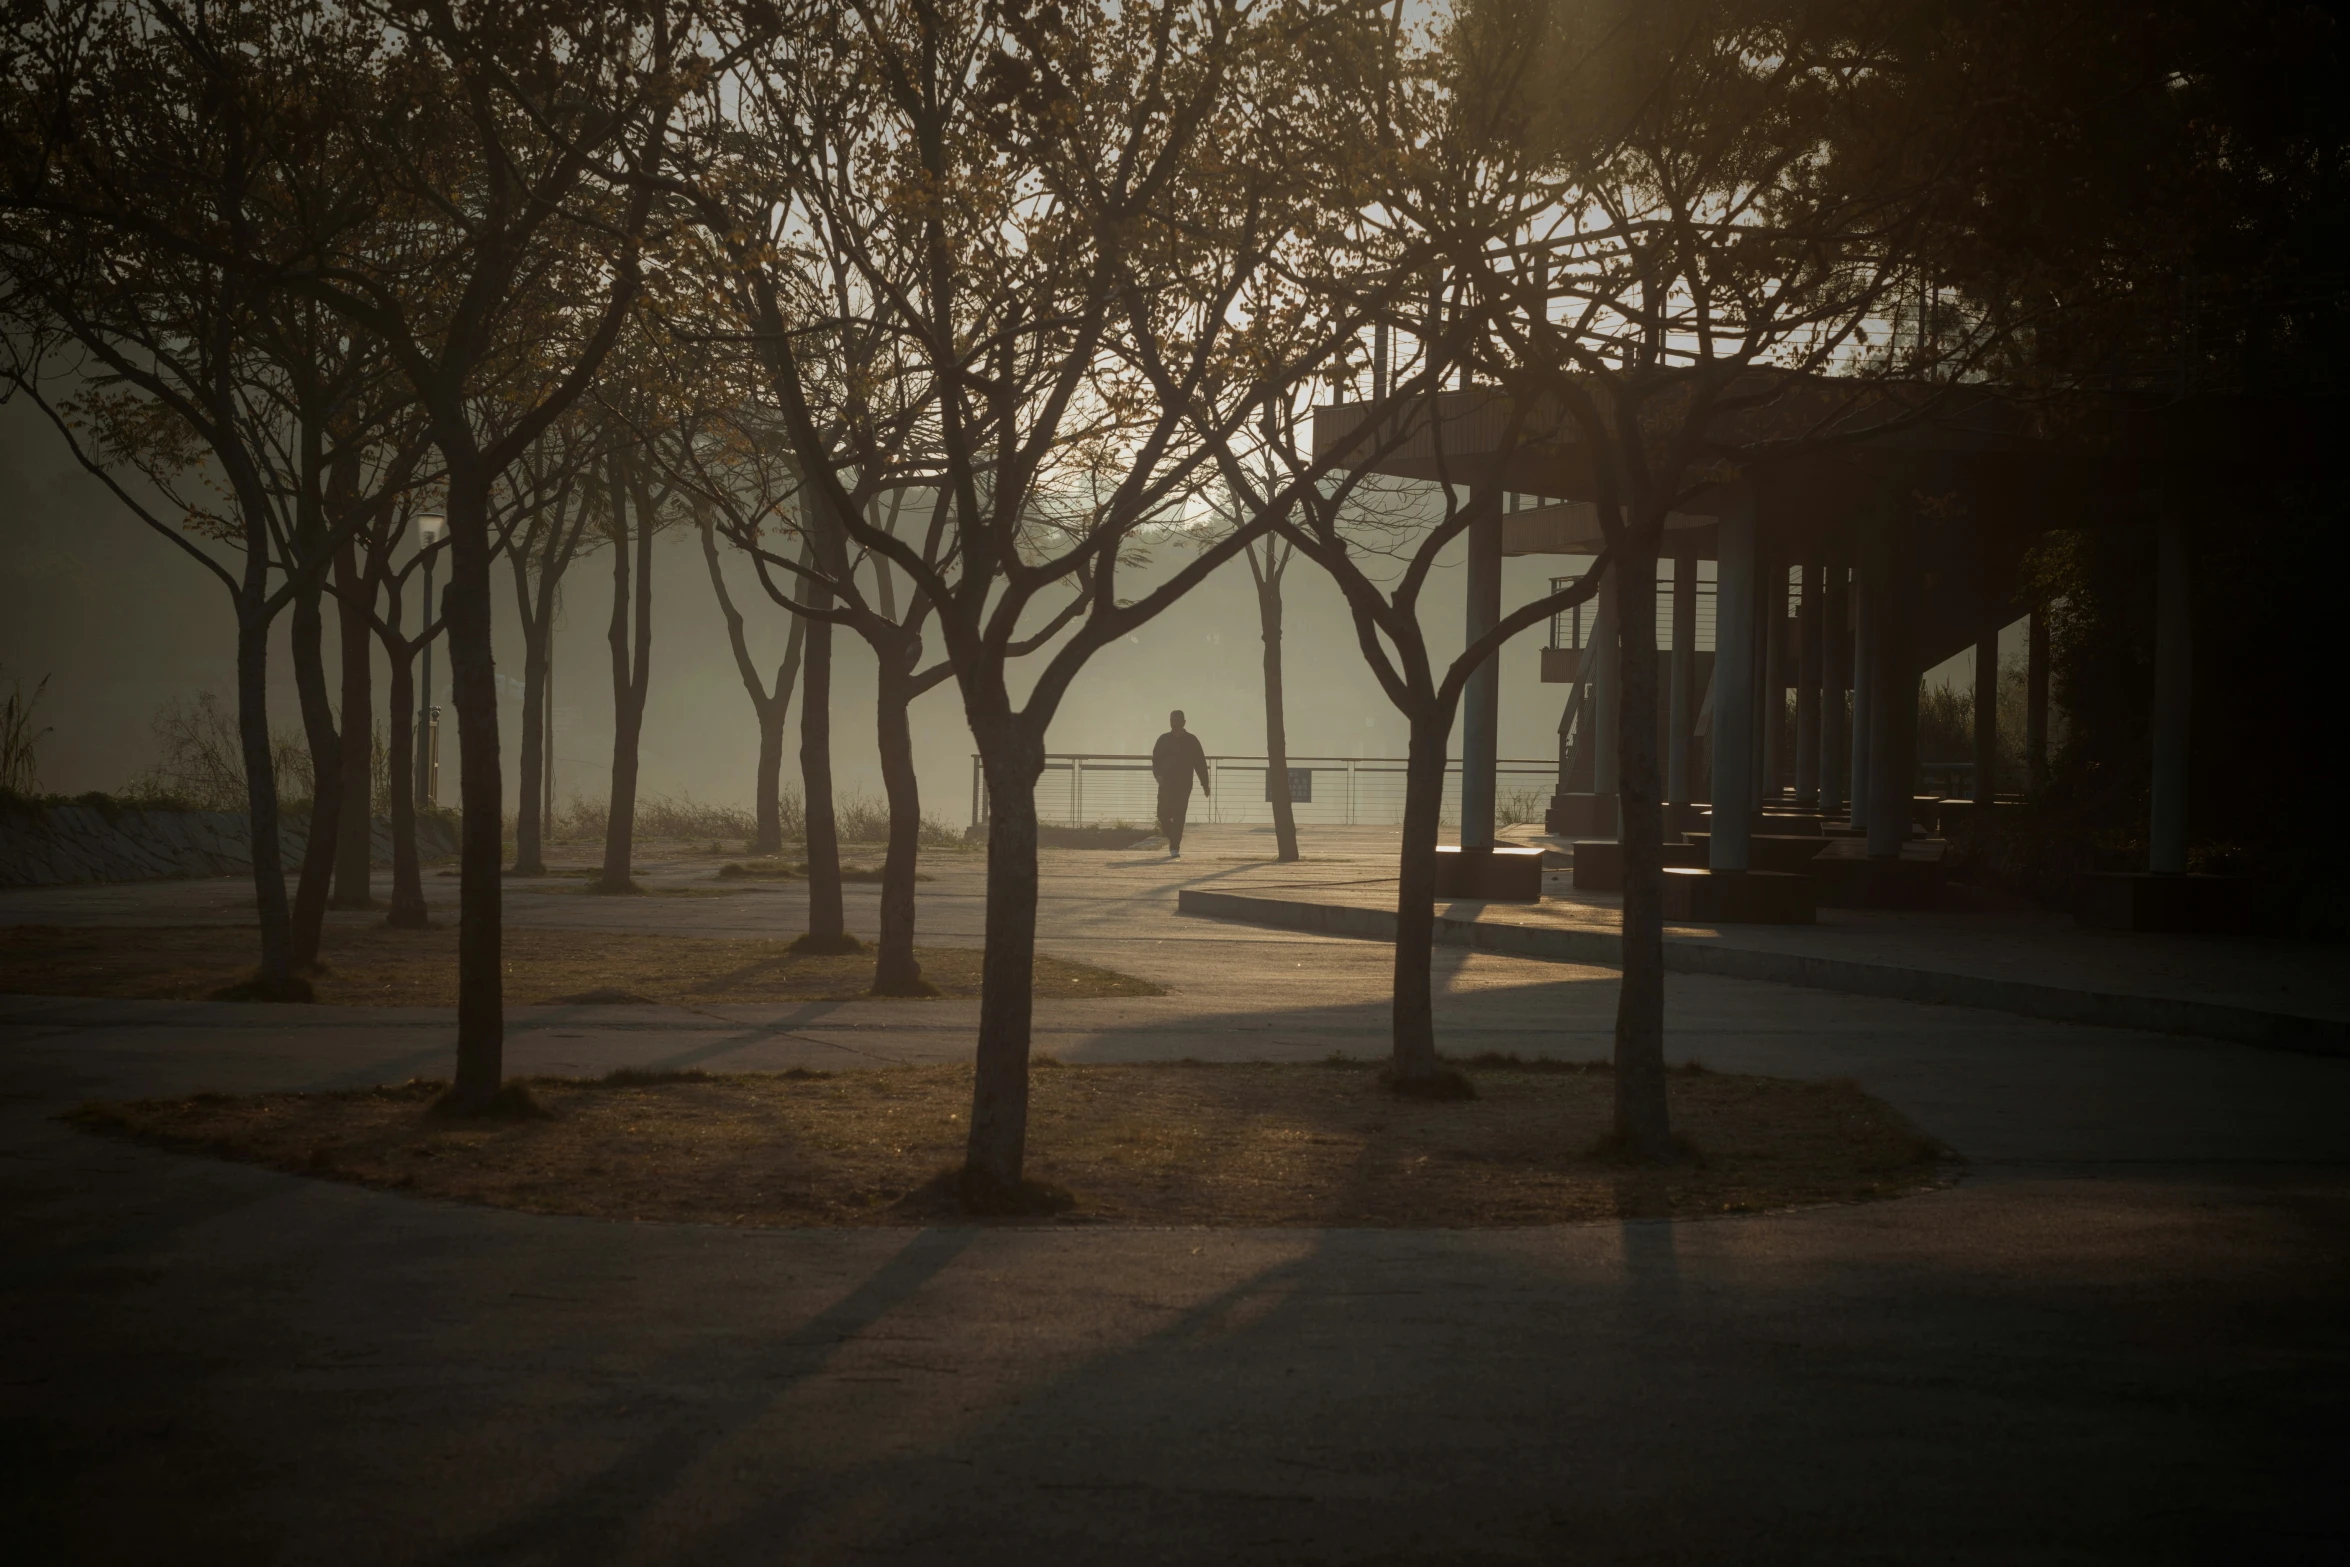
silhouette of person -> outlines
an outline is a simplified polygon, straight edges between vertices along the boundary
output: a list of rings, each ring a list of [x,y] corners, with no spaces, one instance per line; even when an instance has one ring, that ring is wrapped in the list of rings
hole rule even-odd
[[[1153,748],[1151,769],[1158,783],[1158,826],[1168,842],[1171,859],[1179,859],[1192,781],[1196,774],[1203,796],[1211,792],[1204,751],[1197,737],[1187,731],[1182,710],[1170,712],[1170,731],[1159,738]]]

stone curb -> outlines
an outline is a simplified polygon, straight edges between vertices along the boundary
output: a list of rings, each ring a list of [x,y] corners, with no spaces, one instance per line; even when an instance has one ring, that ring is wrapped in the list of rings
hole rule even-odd
[[[2350,1022],[2164,997],[2084,990],[1948,972],[1721,946],[1667,938],[1663,955],[1667,971],[1764,981],[1924,1003],[1975,1007],[2051,1021],[2206,1037],[2265,1048],[2328,1056],[2350,1056]],[[1390,910],[1188,889],[1179,893],[1178,914],[1365,939],[1394,941],[1396,915]],[[1620,940],[1614,934],[1462,919],[1440,915],[1435,918],[1436,943],[1559,961],[1620,968]]]

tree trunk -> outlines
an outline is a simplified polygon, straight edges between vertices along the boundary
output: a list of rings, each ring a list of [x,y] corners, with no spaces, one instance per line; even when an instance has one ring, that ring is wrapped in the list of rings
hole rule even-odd
[[[920,800],[909,723],[909,668],[914,648],[881,650],[877,711],[879,756],[888,809],[888,841],[882,879],[878,960],[873,989],[879,995],[935,995],[935,988],[923,980],[915,954],[916,882],[920,826]]]
[[[392,889],[387,927],[422,930],[430,921],[422,891],[414,781],[415,714],[414,649],[386,644],[390,672],[387,750],[391,785],[389,811],[392,845]]]
[[[524,622],[523,699],[518,766],[518,802],[513,872],[533,876],[545,874],[544,845],[546,826],[543,786],[546,755],[546,722],[548,654],[546,626]]]
[[[762,684],[748,647],[744,619],[734,605],[724,579],[713,521],[705,514],[699,520],[705,558],[741,680],[755,709],[760,737],[755,784],[756,834],[748,849],[755,855],[773,855],[781,852],[780,787],[783,730],[800,673],[806,628],[804,619],[792,615],[785,653],[777,672],[772,696]],[[811,558],[812,548],[804,539],[801,554],[803,565]]]
[[[530,580],[530,554],[517,542],[509,556],[524,647],[524,702],[514,869],[517,874],[545,874],[545,846],[552,827],[552,648],[557,592],[587,518],[587,499],[571,523],[565,521],[569,486],[540,516],[546,519],[535,587]]]
[[[1268,571],[1260,575],[1257,586],[1263,654],[1263,671],[1267,758],[1267,781],[1276,835],[1278,860],[1287,864],[1301,858],[1289,784],[1282,657],[1283,613],[1280,578]]]
[[[857,951],[855,940],[846,931],[830,754],[829,693],[834,629],[828,621],[810,621],[805,641],[800,754],[804,797],[804,832],[809,888],[808,931],[794,945],[796,950],[823,952]],[[817,594],[815,608],[830,608],[830,594]]]
[[[759,744],[755,778],[756,834],[749,851],[756,855],[778,855],[781,851],[780,777],[783,757],[783,733],[797,671],[794,666],[798,651],[799,625],[795,618],[792,645],[777,675],[777,698],[758,702]]]
[[[503,1069],[502,961],[502,778],[492,633],[488,499],[489,475],[453,470],[449,481],[447,518],[452,567],[443,602],[451,668],[451,699],[459,725],[461,813],[459,987],[456,1080],[449,1095],[454,1107],[474,1111],[490,1109],[500,1091]]]
[[[342,793],[341,828],[335,855],[335,877],[331,906],[340,909],[371,909],[373,771],[372,641],[367,608],[355,601],[369,591],[359,569],[355,544],[347,538],[338,554],[337,573],[342,595],[336,600],[340,647]]]
[[[981,1017],[975,1056],[974,1092],[965,1166],[967,1173],[1004,1188],[1018,1183],[1023,1176],[1038,886],[1035,785],[1043,766],[1042,744],[1010,720],[973,726],[990,795],[985,935]]]
[[[1622,699],[1617,705],[1618,776],[1623,892],[1621,936],[1622,968],[1615,1033],[1614,1140],[1621,1155],[1644,1162],[1665,1159],[1672,1151],[1664,1057],[1664,974],[1662,958],[1662,799],[1657,720],[1658,660],[1655,632],[1656,552],[1653,546],[1629,551],[1610,572]]]
[[[634,580],[631,594],[627,492],[617,462],[614,469],[614,601],[610,632],[615,712],[611,791],[601,889],[612,894],[636,890],[629,874],[633,843],[633,820],[638,787],[642,721],[648,692],[653,519],[640,496],[636,507]],[[634,636],[629,628],[632,595],[634,608]]]
[[[297,972],[316,971],[341,828],[342,750],[323,665],[322,585],[314,583],[296,593],[291,625],[290,653],[311,766],[312,799],[291,922],[292,960]]]
[[[246,780],[250,850],[261,942],[260,963],[251,995],[262,1000],[309,1000],[310,988],[294,971],[291,925],[279,836],[279,810],[267,710],[267,646],[269,619],[264,603],[266,550],[250,549],[238,608],[237,674],[240,745]]]
[[[2026,737],[2027,788],[2036,799],[2046,786],[2049,756],[2048,731],[2051,655],[2051,633],[2048,604],[2044,600],[2031,605],[2027,656]]]
[[[1436,854],[1451,713],[1415,719],[1410,724],[1400,859],[1392,1002],[1392,1078],[1399,1086],[1432,1081],[1440,1075],[1433,1030],[1431,960],[1434,915]]]

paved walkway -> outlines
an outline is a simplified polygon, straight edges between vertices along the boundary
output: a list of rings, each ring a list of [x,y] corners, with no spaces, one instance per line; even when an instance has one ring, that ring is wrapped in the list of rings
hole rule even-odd
[[[87,1138],[52,1117],[89,1096],[358,1083],[447,1071],[450,1019],[435,1012],[0,999],[0,1501],[36,1559],[473,1562],[2328,1561],[2350,1552],[2350,1062],[1684,974],[1668,984],[1674,1053],[1725,1068],[1857,1079],[1968,1156],[1964,1181],[1925,1198],[1729,1221],[1478,1232],[1091,1230],[769,1233],[547,1219],[405,1199]],[[1166,997],[1039,1004],[1039,1046],[1073,1059],[1313,1056],[1383,1050],[1387,948],[1174,917],[1181,887],[1384,880],[1383,834],[1319,835],[1305,867],[1254,864],[1261,836],[1207,828],[1179,866],[1149,855],[1048,855],[1043,947],[1154,978]],[[971,1003],[859,1002],[793,1007],[516,1009],[514,1071],[599,1071],[624,1062],[754,1067],[967,1055]],[[1437,955],[1445,1048],[1598,1058],[1609,1050],[1613,972],[1452,948]],[[798,928],[798,889],[618,901],[513,884],[512,917],[534,925],[777,934]],[[242,919],[234,883],[0,893],[0,922]],[[926,942],[978,940],[977,862],[939,854],[922,893]],[[676,862],[654,880],[707,886],[709,865]]]
[[[2071,917],[1990,896],[1976,912],[1822,908],[1815,925],[1668,925],[1668,961],[1690,970],[2004,1009],[2061,1020],[2085,1020],[2350,1053],[2350,966],[2341,948],[2273,939],[2132,933],[2081,928]],[[1621,896],[1577,891],[1567,870],[1550,870],[1540,905],[1458,900],[1441,907],[1439,940],[1480,942],[1493,930],[1549,934],[1553,941],[1500,938],[1509,951],[1611,961],[1621,921]],[[1395,878],[1317,873],[1310,867],[1292,867],[1218,888],[1227,893],[1313,909],[1393,911]],[[1193,913],[1294,927],[1300,914],[1190,896]],[[1306,923],[1333,933],[1387,936],[1385,922],[1310,918]],[[1555,844],[1559,840],[1520,834],[1529,843]]]

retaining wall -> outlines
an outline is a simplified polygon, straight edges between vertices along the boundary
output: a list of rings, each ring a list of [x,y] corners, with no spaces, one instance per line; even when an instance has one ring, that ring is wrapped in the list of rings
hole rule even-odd
[[[245,814],[66,804],[0,809],[0,887],[181,879],[250,874],[252,861],[249,825]],[[439,818],[425,817],[417,825],[419,855],[430,861],[457,853],[455,828]],[[296,814],[280,825],[280,852],[287,870],[297,870],[303,859],[306,819]],[[388,865],[392,850],[389,822],[378,817],[373,824],[371,859]]]

